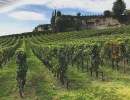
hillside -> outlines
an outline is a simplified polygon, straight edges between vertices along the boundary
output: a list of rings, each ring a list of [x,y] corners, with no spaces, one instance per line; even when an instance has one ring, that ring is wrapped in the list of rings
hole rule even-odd
[[[19,91],[16,82],[17,67],[16,62],[16,50],[21,47],[26,49],[28,70],[27,73],[26,82],[23,94],[23,100],[129,100],[130,98],[130,66],[129,68],[130,62],[130,28],[128,25],[127,27],[115,28],[111,29],[95,30],[74,31],[54,34],[43,34],[28,36],[18,36],[17,38],[14,36],[0,37],[0,48],[1,46],[0,53],[1,58],[0,60],[3,67],[1,68],[0,73],[0,100],[17,100],[21,99],[19,95]]]

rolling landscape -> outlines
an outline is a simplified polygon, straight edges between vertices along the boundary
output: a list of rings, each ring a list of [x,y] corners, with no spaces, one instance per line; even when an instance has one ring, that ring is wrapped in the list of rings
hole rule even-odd
[[[0,100],[130,100],[130,35],[130,10],[125,6],[129,6],[128,1],[118,0],[111,0],[113,5],[111,10],[106,10],[100,15],[96,14],[90,15],[80,15],[83,13],[79,12],[75,15],[68,14],[64,14],[63,8],[62,10],[53,9],[50,14],[50,23],[44,24],[40,24],[34,27],[31,32],[20,32],[16,34],[2,34],[0,37]],[[0,9],[0,14],[3,16]],[[11,0],[7,0],[8,3]],[[36,3],[35,0],[31,2],[33,2]]]

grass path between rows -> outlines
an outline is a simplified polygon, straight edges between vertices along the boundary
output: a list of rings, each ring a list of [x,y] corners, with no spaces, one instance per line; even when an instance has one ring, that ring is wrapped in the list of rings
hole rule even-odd
[[[17,67],[15,63],[15,55],[3,68],[0,72],[0,100],[12,100],[10,98],[10,94],[11,96],[13,92],[16,91],[16,79],[15,81],[16,75],[16,69]]]
[[[25,88],[24,95],[23,94],[24,98],[22,99],[31,100],[52,100],[56,98],[57,98],[57,93],[59,92],[63,92],[63,94],[67,92],[69,92],[62,86],[61,86],[59,81],[54,77],[53,78],[53,74],[48,70],[49,69],[45,67],[39,59],[35,56],[31,50],[28,40],[26,40],[27,57],[28,72],[27,73],[27,80]]]

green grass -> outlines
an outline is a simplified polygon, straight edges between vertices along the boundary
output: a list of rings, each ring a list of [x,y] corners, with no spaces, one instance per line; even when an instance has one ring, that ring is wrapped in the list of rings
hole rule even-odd
[[[101,80],[101,75],[99,75],[99,78],[96,78],[95,73],[93,73],[93,76],[90,76],[90,73],[80,71],[82,70],[78,71],[75,65],[75,68],[69,67],[68,73],[67,73],[69,76],[69,78],[75,81],[75,90],[73,90],[70,94],[66,95],[60,97],[64,100],[129,100],[130,98],[129,92],[130,92],[130,85],[129,81],[130,81],[129,75],[121,74],[117,71],[115,70],[114,72],[111,68],[107,68],[103,67],[102,70],[104,70],[105,80],[103,83]]]
[[[124,75],[120,69],[120,71],[112,70],[111,67],[106,67],[106,66],[101,68],[104,72],[105,80],[103,83],[101,80],[101,75],[99,75],[99,78],[96,78],[95,73],[93,73],[93,76],[90,76],[90,71],[88,74],[86,71],[82,72],[81,69],[78,72],[76,65],[73,67],[69,66],[69,68],[66,73],[70,80],[74,80],[69,84],[69,90],[65,89],[65,86],[62,86],[57,78],[53,75],[49,69],[44,66],[41,61],[40,61],[36,58],[32,52],[29,44],[27,40],[26,39],[26,44],[27,52],[26,50],[27,56],[27,62],[28,66],[27,79],[23,94],[23,100],[130,100],[130,94],[129,96],[130,90],[130,75],[129,73],[125,74]],[[0,70],[0,100],[18,100],[20,99],[18,90],[16,86],[16,79],[15,81],[17,67],[15,63],[16,59],[14,55],[13,57],[3,68],[1,72]]]

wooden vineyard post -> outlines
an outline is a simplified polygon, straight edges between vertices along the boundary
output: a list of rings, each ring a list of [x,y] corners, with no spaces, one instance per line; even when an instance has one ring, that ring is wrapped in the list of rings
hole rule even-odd
[[[101,71],[96,71],[98,72],[96,73],[101,73],[102,79],[103,82],[104,80],[104,73]],[[99,74],[97,74],[97,75],[98,75]]]
[[[82,71],[85,70],[83,69],[84,65],[83,58],[82,61]]]
[[[112,57],[112,68],[114,71],[114,61]]]
[[[119,71],[119,68],[118,61],[116,61],[117,70]]]
[[[57,74],[56,75],[58,79],[59,77],[59,70],[57,70]]]
[[[88,58],[87,60],[87,73],[88,71]]]
[[[96,76],[98,79],[98,71],[96,69],[95,73],[96,71]]]
[[[104,74],[105,73],[101,72],[102,76],[102,81],[104,81]]]
[[[77,60],[77,68],[79,71],[79,64],[80,64]]]
[[[69,82],[67,78],[66,88],[68,89],[69,85]]]
[[[125,61],[125,57],[124,57],[123,61],[124,71],[124,75],[126,72]]]
[[[90,74],[92,77],[92,67],[90,67]]]
[[[72,61],[72,68],[73,66],[73,59]]]

